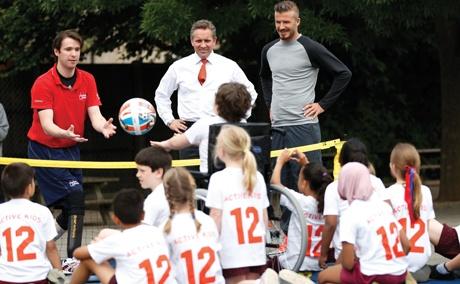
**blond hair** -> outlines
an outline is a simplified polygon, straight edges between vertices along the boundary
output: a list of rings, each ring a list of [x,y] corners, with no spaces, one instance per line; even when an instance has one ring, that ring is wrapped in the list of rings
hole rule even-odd
[[[189,206],[189,210],[195,223],[196,229],[198,233],[200,231],[201,225],[196,218],[195,213],[195,203],[194,198],[196,185],[193,176],[184,168],[179,167],[170,169],[164,174],[163,182],[165,190],[165,194],[170,208],[170,213],[169,218],[165,225],[164,231],[167,235],[171,232],[172,222],[174,215],[178,209],[187,205]]]
[[[390,162],[394,168],[394,173],[398,179],[405,180],[406,171],[410,170],[410,168],[414,168],[414,181],[413,186],[414,190],[413,197],[413,213],[415,219],[419,219],[420,215],[420,209],[422,201],[421,185],[422,183],[421,179],[419,175],[420,165],[420,156],[418,152],[415,147],[411,144],[407,143],[397,143],[393,149],[390,156]]]
[[[256,160],[253,154],[250,150],[251,146],[251,142],[250,137],[244,129],[240,127],[232,125],[224,125],[222,128],[217,138],[216,151],[222,151],[232,160],[242,160],[243,180],[243,185],[249,193],[252,193],[257,179],[257,165]]]

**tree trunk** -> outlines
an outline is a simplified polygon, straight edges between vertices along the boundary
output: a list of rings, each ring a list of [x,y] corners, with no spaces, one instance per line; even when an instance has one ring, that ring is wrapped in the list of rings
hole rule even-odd
[[[438,47],[440,62],[441,86],[442,101],[441,105],[442,117],[442,136],[441,159],[441,177],[439,201],[455,201],[460,200],[460,107],[460,20],[456,19],[450,19],[446,16],[441,16],[436,19],[437,31],[439,39],[439,49]]]

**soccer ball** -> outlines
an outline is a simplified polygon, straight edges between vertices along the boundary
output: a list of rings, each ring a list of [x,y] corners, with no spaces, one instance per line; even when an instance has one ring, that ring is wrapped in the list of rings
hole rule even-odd
[[[146,133],[151,130],[155,123],[156,119],[156,113],[155,109],[150,102],[144,99],[140,98],[132,98],[125,102],[121,107],[119,111],[119,116],[118,116],[120,124],[123,130],[132,135],[142,135]]]

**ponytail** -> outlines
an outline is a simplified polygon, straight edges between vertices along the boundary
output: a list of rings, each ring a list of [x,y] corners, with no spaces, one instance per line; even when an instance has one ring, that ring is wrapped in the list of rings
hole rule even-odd
[[[248,192],[251,194],[257,181],[257,164],[255,158],[253,154],[249,149],[245,149],[243,159],[243,164],[242,168],[244,177],[243,179],[243,183]]]
[[[414,167],[406,166],[405,169],[405,200],[407,204],[411,223],[420,218],[420,209],[422,201],[421,184],[421,180],[419,175]]]
[[[412,144],[406,143],[397,143],[390,154],[390,165],[392,165],[392,172],[398,180],[404,181],[405,187],[404,199],[407,204],[409,214],[411,222],[420,218],[420,210],[423,197],[421,190],[421,179],[419,175],[420,163],[420,156],[416,149]]]
[[[217,142],[215,148],[216,152],[219,148],[230,159],[238,162],[242,161],[243,185],[251,195],[257,181],[257,164],[254,155],[250,150],[251,146],[251,140],[249,135],[243,128],[232,125],[224,125],[222,128],[217,138]]]
[[[324,200],[325,192],[327,187],[332,181],[333,180],[331,176],[326,171],[322,173],[321,186],[319,187],[317,191],[318,211],[319,213],[323,214],[324,208]]]
[[[167,235],[171,232],[172,220],[176,212],[181,210],[187,206],[196,226],[197,232],[199,232],[201,225],[195,217],[195,204],[194,200],[195,188],[195,181],[189,172],[183,168],[172,168],[167,171],[164,176],[163,181],[166,196],[170,210],[169,218],[164,227],[164,231]]]
[[[190,212],[196,228],[197,234],[200,231],[201,227],[201,223],[196,219],[195,212],[195,205],[194,201],[190,200],[189,206],[190,208]]]
[[[333,181],[332,177],[328,174],[327,169],[320,164],[316,163],[310,163],[302,167],[300,174],[301,174],[304,180],[308,181],[310,185],[310,189],[315,192],[317,198],[318,204],[318,212],[322,214],[324,209],[324,199],[325,191],[328,185]]]
[[[164,230],[164,234],[165,232],[168,236],[170,234],[172,227],[172,220],[174,216],[175,212],[174,207],[173,209],[173,205],[170,201],[169,203],[170,209],[170,214],[166,223],[165,222]]]

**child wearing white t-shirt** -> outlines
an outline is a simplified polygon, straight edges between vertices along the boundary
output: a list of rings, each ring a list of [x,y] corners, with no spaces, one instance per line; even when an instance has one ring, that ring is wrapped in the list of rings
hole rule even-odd
[[[215,221],[220,232],[220,242],[223,248],[219,253],[225,279],[229,283],[237,283],[243,280],[257,279],[265,270],[266,265],[265,244],[265,233],[268,220],[266,209],[269,205],[266,186],[262,174],[258,173],[255,157],[250,151],[251,141],[249,136],[245,130],[237,126],[225,125],[221,130],[217,138],[216,151],[216,156],[225,163],[225,169],[215,173],[211,176],[208,191],[206,206],[210,208],[210,215]]]
[[[221,247],[218,242],[219,236],[216,225],[213,219],[202,212],[195,209],[194,193],[195,191],[195,183],[193,178],[189,172],[184,168],[172,168],[164,175],[164,185],[171,212],[168,221],[162,225],[162,230],[169,247],[171,259],[176,273],[176,279],[178,283],[187,283],[191,284],[208,283],[225,283],[223,276],[219,258],[217,252]]]
[[[23,163],[12,163],[3,170],[1,178],[1,186],[5,194],[10,200],[0,205],[0,282],[13,283],[32,283],[43,284],[48,283],[47,276],[51,269],[62,270],[61,264],[54,238],[57,234],[52,214],[48,208],[39,204],[29,201],[35,192],[34,171],[31,167]]]
[[[137,171],[136,175],[142,188],[151,190],[151,192],[144,201],[144,214],[145,212],[143,223],[156,226],[157,227],[167,220],[169,213],[169,206],[164,192],[163,181],[162,182],[163,176],[167,170],[171,168],[172,162],[171,154],[159,147],[154,146],[145,148],[138,152],[135,157],[135,160]]]
[[[114,215],[112,215],[113,222],[121,227],[121,232],[112,231],[109,235],[91,244],[77,248],[74,252],[74,256],[82,262],[72,274],[71,284],[85,283],[92,272],[97,275],[101,283],[108,283],[112,284],[119,283],[176,283],[166,243],[160,230],[154,226],[142,224],[143,214],[143,198],[139,190],[123,190],[116,195],[113,202]],[[114,258],[117,264],[115,269],[106,261]]]
[[[323,213],[325,220],[325,225],[322,236],[321,250],[321,254],[319,258],[319,264],[322,269],[327,268],[326,263],[329,255],[331,244],[334,249],[334,256],[340,263],[339,257],[342,247],[339,233],[340,231],[340,221],[339,217],[345,212],[349,205],[348,203],[341,199],[338,193],[338,181],[336,180],[327,186],[324,198],[324,209]],[[339,161],[342,167],[349,162],[357,162],[361,163],[367,167],[369,167],[370,163],[367,156],[367,148],[363,142],[356,138],[350,138],[343,146],[339,155]],[[376,193],[379,198],[383,198],[385,189],[383,182],[378,177],[371,175],[371,182]]]
[[[318,279],[319,283],[353,283],[368,284],[372,283],[389,284],[404,283],[406,278],[407,263],[405,257],[409,249],[409,242],[402,227],[394,216],[390,205],[377,196],[372,185],[368,168],[359,162],[350,162],[343,166],[339,178],[338,190],[340,197],[350,205],[340,218],[340,236],[342,243],[342,262],[326,269],[319,274]]]
[[[422,282],[428,280],[428,274],[423,272],[429,268],[422,269],[428,261],[432,253],[428,231],[429,221],[435,218],[431,193],[430,189],[422,184],[418,173],[420,168],[420,157],[416,149],[413,145],[406,143],[398,143],[392,150],[390,158],[390,168],[392,176],[396,179],[396,183],[390,186],[387,190],[386,194],[393,208],[394,215],[405,230],[410,241],[411,247],[410,252],[407,257],[409,266],[408,270],[413,274],[415,280]]]
[[[150,141],[151,145],[155,145],[163,148],[168,151],[173,150],[180,150],[188,147],[192,145],[199,145],[200,167],[200,172],[208,173],[208,146],[209,126],[214,124],[223,123],[235,123],[244,121],[247,114],[251,107],[251,96],[245,86],[239,83],[232,82],[223,84],[219,87],[215,97],[214,106],[214,111],[216,115],[203,117],[198,120],[188,129],[183,133],[174,136],[167,140],[159,142],[157,141]]]
[[[307,251],[300,269],[302,271],[319,271],[318,258],[320,254],[321,236],[324,226],[324,219],[322,213],[324,206],[324,195],[326,187],[332,180],[326,169],[319,164],[309,164],[305,154],[296,150],[291,153],[289,150],[285,149],[278,158],[272,174],[271,182],[274,184],[280,184],[281,180],[281,171],[284,164],[290,160],[296,160],[301,166],[297,185],[299,192],[286,188],[296,199],[299,203],[303,211],[303,217],[307,223],[307,228],[300,228],[300,224],[291,204],[283,194],[281,197],[280,204],[286,207],[293,213],[289,223],[286,252],[282,254],[278,257],[279,262],[283,268],[292,269],[299,256],[299,250],[301,246],[300,230],[307,230]]]

